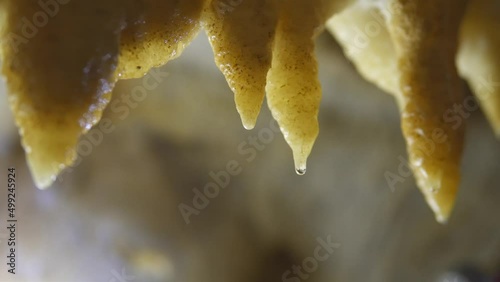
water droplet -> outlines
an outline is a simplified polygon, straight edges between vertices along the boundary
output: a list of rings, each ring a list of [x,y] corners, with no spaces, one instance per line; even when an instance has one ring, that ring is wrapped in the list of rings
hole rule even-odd
[[[306,169],[304,168],[296,168],[296,173],[299,175],[304,175],[306,173]]]

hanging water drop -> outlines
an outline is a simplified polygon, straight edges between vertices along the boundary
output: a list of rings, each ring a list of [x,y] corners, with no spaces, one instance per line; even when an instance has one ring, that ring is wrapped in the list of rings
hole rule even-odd
[[[304,175],[306,172],[306,168],[296,168],[296,170],[295,170],[298,175]]]

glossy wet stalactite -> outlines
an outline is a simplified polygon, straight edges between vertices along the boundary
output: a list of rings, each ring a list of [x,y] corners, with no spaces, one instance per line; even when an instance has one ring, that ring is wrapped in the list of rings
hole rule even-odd
[[[1,5],[6,18],[3,28],[3,67],[10,93],[9,98],[35,182],[41,189],[50,186],[60,171],[73,162],[79,137],[99,121],[102,112],[110,100],[110,94],[117,80],[141,77],[150,69],[164,64],[180,55],[203,26],[214,49],[215,60],[235,95],[236,107],[246,128],[253,129],[265,95],[273,116],[278,122],[286,140],[292,149],[297,173],[305,174],[307,160],[319,131],[317,116],[322,93],[318,77],[318,68],[314,52],[315,37],[321,32],[326,21],[334,15],[356,10],[356,6],[366,9],[367,1],[330,0],[296,1],[274,0],[239,1],[203,0],[104,0],[72,1],[58,6],[58,11],[25,42],[13,42],[11,36],[25,33],[22,18],[30,18],[41,9],[37,0],[4,0]],[[439,220],[445,221],[452,208],[459,180],[459,168],[463,139],[463,129],[456,130],[442,120],[443,112],[462,99],[460,80],[454,63],[460,25],[465,8],[465,1],[442,0],[438,3],[424,4],[417,1],[388,0],[375,3],[389,6],[390,16],[381,12],[386,30],[382,37],[375,37],[364,58],[358,61],[356,55],[350,56],[367,78],[396,76],[379,84],[396,96],[402,112],[403,133],[406,137],[411,164],[420,187]],[[425,139],[433,136],[436,129],[442,129],[446,140],[436,144],[433,152],[422,152],[421,148],[427,145]],[[345,43],[345,28],[335,29],[335,20],[330,24],[341,44]],[[375,56],[389,59],[376,63],[370,60]],[[390,47],[379,43],[388,40],[393,43]],[[380,13],[380,6],[368,8]],[[385,54],[388,47],[393,51],[392,56]],[[366,60],[370,61],[370,66],[363,65]]]
[[[394,39],[398,59],[400,98],[404,101],[401,111],[403,133],[406,139],[410,162],[418,183],[438,221],[445,222],[451,213],[460,177],[460,163],[464,139],[464,125],[457,128],[452,124],[446,122],[443,114],[464,99],[462,82],[458,75],[455,64],[459,27],[465,7],[465,1],[444,1],[440,4],[432,3],[396,3],[391,7],[392,16],[389,22],[389,30]]]
[[[498,81],[498,50],[493,52],[500,39],[500,34],[492,32],[491,28],[500,24],[490,16],[479,16],[480,13],[499,11],[500,6],[485,0],[471,1],[440,1],[432,4],[413,1],[388,1],[383,5],[366,5],[360,2],[350,7],[329,21],[328,27],[339,41],[347,55],[366,78],[395,97],[401,112],[402,130],[407,143],[410,164],[417,183],[439,222],[446,222],[452,210],[460,181],[460,167],[464,137],[466,115],[459,111],[466,111],[464,104],[471,101],[470,97],[464,97],[464,84],[460,76],[466,79],[473,89],[494,130],[498,132],[500,124],[495,118],[500,112],[498,101],[500,90],[494,87],[494,80]],[[365,27],[365,44],[360,44],[359,37],[350,36],[344,31],[352,26]]]
[[[37,185],[41,187],[48,187],[60,171],[74,160],[78,138],[99,121],[100,116],[110,99],[110,93],[116,80],[141,77],[152,67],[160,66],[179,56],[198,31],[202,20],[214,47],[216,60],[235,93],[238,108],[246,128],[254,127],[267,87],[270,106],[294,152],[298,171],[305,171],[305,163],[318,132],[317,117],[320,94],[313,39],[327,17],[316,12],[331,9],[334,5],[319,1],[313,5],[303,1],[246,1],[221,8],[220,1],[166,1],[148,0],[138,1],[74,1],[60,6],[57,13],[26,44],[9,42],[3,45],[5,61],[4,73],[8,79],[11,101],[27,152],[27,157]],[[23,0],[4,2],[7,19],[4,35],[24,33],[23,25],[18,20],[36,14],[40,8],[37,1]],[[310,10],[302,17],[304,9]]]
[[[59,172],[74,161],[76,154],[75,150],[79,137],[99,121],[102,112],[111,98],[111,92],[117,79],[141,77],[152,67],[161,65],[178,56],[197,32],[199,24],[195,19],[199,18],[202,8],[202,1],[124,1],[112,0],[72,1],[57,8],[47,24],[33,31],[33,36],[26,36],[26,29],[20,21],[23,17],[31,19],[41,8],[36,0],[5,1],[2,8],[6,10],[6,23],[3,33],[9,40],[3,44],[4,63],[3,68],[10,91],[10,102],[15,114],[34,179],[39,187],[47,187],[52,183]],[[11,34],[28,37],[25,42],[13,41]]]

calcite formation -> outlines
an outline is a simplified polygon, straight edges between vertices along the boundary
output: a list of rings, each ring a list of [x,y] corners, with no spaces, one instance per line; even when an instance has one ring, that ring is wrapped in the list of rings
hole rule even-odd
[[[305,174],[307,160],[319,131],[317,118],[321,95],[317,63],[314,52],[315,37],[327,26],[363,76],[396,98],[401,112],[402,131],[406,140],[410,161],[417,183],[440,223],[446,221],[452,209],[460,179],[460,163],[464,139],[464,126],[453,122],[448,112],[464,100],[462,78],[469,83],[496,133],[500,135],[500,88],[493,83],[500,80],[499,60],[500,54],[500,5],[498,1],[480,0],[440,0],[436,1],[396,0],[138,0],[0,0],[3,72],[9,89],[9,99],[35,183],[41,188],[49,187],[61,171],[75,160],[78,139],[97,123],[111,98],[111,92],[117,80],[141,77],[153,67],[160,66],[179,56],[201,28],[205,30],[214,51],[215,61],[235,95],[236,106],[245,128],[254,128],[264,97],[292,150],[297,173]]]

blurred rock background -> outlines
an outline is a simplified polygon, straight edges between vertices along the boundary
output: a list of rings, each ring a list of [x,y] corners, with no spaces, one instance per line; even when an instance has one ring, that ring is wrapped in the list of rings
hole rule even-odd
[[[392,98],[361,78],[331,37],[325,33],[319,39],[317,48],[323,92],[320,120],[321,132],[309,161],[307,175],[298,177],[294,171],[291,151],[281,135],[272,132],[270,112],[264,104],[257,128],[251,131],[244,130],[235,109],[232,94],[213,61],[213,55],[205,35],[201,34],[180,58],[161,68],[169,74],[139,102],[129,105],[129,113],[108,108],[105,117],[112,120],[113,130],[103,136],[78,165],[66,171],[52,188],[42,192],[34,187],[6,104],[5,89],[2,83],[0,107],[0,179],[5,183],[7,167],[17,168],[18,216],[18,272],[14,277],[6,272],[6,228],[0,228],[0,281],[58,282],[166,281],[206,282],[259,281],[436,281],[447,270],[464,264],[475,267],[487,274],[495,273],[500,264],[500,146],[481,113],[476,110],[468,119],[467,145],[463,161],[463,178],[454,214],[447,225],[437,224],[410,176],[392,190],[384,175],[387,171],[397,173],[401,157],[406,157],[396,104]],[[241,173],[230,178],[230,183],[186,224],[179,209],[181,203],[193,206],[193,188],[201,189],[213,180],[210,174],[225,171],[228,164],[238,162]],[[143,78],[119,83],[115,90],[113,101],[120,105],[135,87],[144,84]],[[323,261],[311,261],[319,240],[332,240],[338,248]],[[7,211],[6,185],[0,192],[0,219],[3,227]],[[293,270],[294,265],[301,266],[303,274],[285,273]]]

